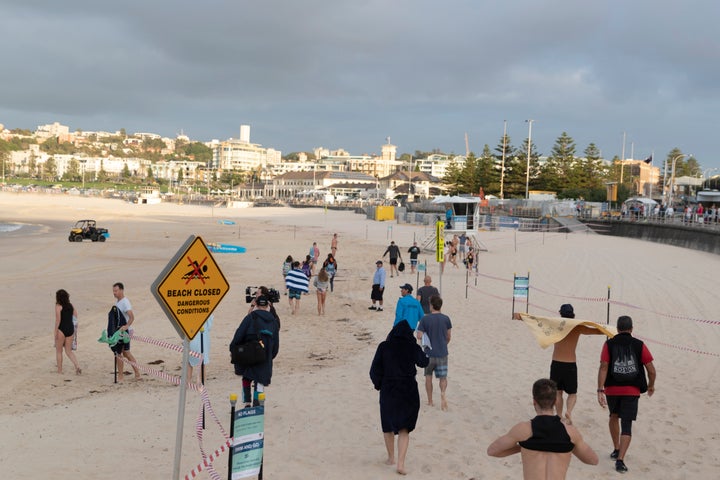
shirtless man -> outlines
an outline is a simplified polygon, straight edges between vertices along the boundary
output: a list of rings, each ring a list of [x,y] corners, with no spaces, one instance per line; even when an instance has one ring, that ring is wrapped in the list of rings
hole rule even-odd
[[[331,242],[331,252],[334,258],[336,254],[338,246],[338,234],[334,232]]]
[[[572,454],[585,464],[597,465],[599,461],[597,454],[583,439],[582,435],[574,426],[563,424],[558,416],[554,414],[554,405],[557,392],[555,383],[548,379],[540,379],[533,384],[533,404],[537,416],[531,420],[516,424],[508,433],[495,440],[487,449],[487,455],[497,457],[505,457],[520,452],[523,465],[523,479],[528,480],[557,480],[566,478]]]
[[[554,344],[549,378],[557,384],[557,396],[555,404],[557,415],[563,418],[563,411],[564,403],[563,392],[567,394],[567,411],[564,416],[564,421],[568,424],[572,424],[572,413],[577,400],[577,389],[578,383],[577,376],[576,349],[580,335],[584,334],[591,335],[603,335],[601,331],[590,327],[579,325],[574,328],[560,341]],[[574,310],[571,304],[563,304],[559,311],[561,318],[575,318]],[[515,314],[516,319],[520,319],[519,314]]]

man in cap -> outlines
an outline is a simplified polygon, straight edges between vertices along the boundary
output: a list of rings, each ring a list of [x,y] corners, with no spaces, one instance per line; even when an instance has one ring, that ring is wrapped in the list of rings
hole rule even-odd
[[[396,305],[394,326],[406,319],[412,330],[416,329],[419,321],[423,317],[424,313],[422,306],[416,298],[412,296],[413,287],[409,284],[400,285],[401,295]]]
[[[374,274],[371,295],[372,305],[368,309],[370,310],[383,311],[383,295],[385,286],[386,274],[382,261],[378,260],[376,263],[376,270]],[[376,302],[378,302],[378,306],[376,308]]]
[[[598,335],[603,333],[596,329],[578,324],[562,340],[554,344],[550,373],[550,379],[557,383],[556,411],[558,416],[562,418],[564,403],[563,392],[567,394],[567,411],[565,415],[565,423],[572,424],[572,411],[576,403],[578,382],[577,377],[576,348],[580,334]],[[559,311],[561,318],[575,318],[574,310],[572,304],[563,304]]]

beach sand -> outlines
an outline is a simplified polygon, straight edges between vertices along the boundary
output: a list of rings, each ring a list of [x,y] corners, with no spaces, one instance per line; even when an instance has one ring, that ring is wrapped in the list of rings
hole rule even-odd
[[[314,292],[302,298],[300,315],[290,316],[286,296],[277,308],[282,322],[280,350],[266,402],[265,477],[284,480],[324,478],[346,480],[396,478],[394,468],[384,465],[385,453],[380,427],[378,397],[368,377],[371,358],[391,326],[401,283],[418,284],[405,253],[413,240],[432,235],[432,227],[372,221],[352,212],[281,208],[231,209],[172,204],[134,205],[117,200],[0,192],[0,223],[23,222],[23,228],[0,234],[3,267],[0,324],[5,340],[0,355],[0,461],[3,479],[173,478],[179,390],[167,377],[181,374],[181,353],[150,342],[133,341],[132,350],[144,370],[142,380],[113,384],[113,358],[107,346],[97,342],[113,303],[112,284],[121,280],[135,312],[135,335],[180,346],[180,338],[151,293],[150,286],[189,236],[247,247],[247,253],[213,255],[231,286],[228,294],[216,310],[206,385],[213,412],[207,412],[202,446],[209,455],[226,441],[211,413],[229,430],[229,393],[241,393],[240,382],[229,363],[227,345],[246,311],[245,286],[268,285],[283,291],[281,265],[287,255],[303,258],[314,240],[325,258],[333,232],[339,233],[338,276],[323,317],[317,316]],[[715,478],[720,470],[720,320],[718,316],[718,256],[654,243],[582,233],[529,233],[510,231],[477,232],[488,251],[479,255],[479,275],[466,278],[465,270],[447,267],[441,281],[433,253],[423,252],[434,285],[440,287],[454,328],[450,351],[448,412],[439,410],[439,390],[435,380],[435,407],[426,406],[422,374],[418,375],[422,406],[406,462],[410,479],[521,479],[520,455],[499,459],[486,456],[487,445],[519,421],[533,417],[531,387],[534,380],[549,375],[551,349],[542,350],[523,323],[511,320],[513,275],[530,275],[530,312],[553,317],[562,303],[573,303],[577,318],[606,322],[608,286],[611,294],[610,321],[628,313],[635,321],[635,334],[648,342],[658,373],[655,396],[643,396],[626,463],[633,478]],[[605,410],[598,406],[595,391],[602,337],[582,337],[578,349],[579,393],[573,421],[602,459],[597,467],[572,460],[568,478],[603,479],[615,476]],[[55,290],[65,288],[80,315],[78,355],[84,374],[75,376],[69,359],[64,358],[64,375],[57,375],[53,339]],[[367,311],[374,264],[391,239],[400,245],[409,269],[387,283],[384,313]],[[196,391],[187,391],[180,473],[181,479],[203,459],[195,429],[201,403]],[[112,235],[106,243],[69,243],[69,228],[81,218],[93,218]],[[216,470],[226,479],[226,452],[216,462]],[[221,219],[235,220],[235,226],[218,223]]]

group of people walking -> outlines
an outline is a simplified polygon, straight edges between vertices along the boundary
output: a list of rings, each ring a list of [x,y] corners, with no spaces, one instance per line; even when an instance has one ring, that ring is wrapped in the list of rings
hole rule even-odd
[[[386,465],[396,465],[397,473],[406,474],[405,461],[409,445],[409,435],[415,428],[420,410],[420,398],[416,379],[417,367],[423,368],[428,405],[433,407],[433,374],[439,381],[442,411],[448,409],[446,394],[448,370],[448,344],[451,339],[452,322],[449,317],[441,312],[443,302],[436,288],[431,286],[431,278],[426,275],[424,291],[413,297],[413,286],[407,283],[400,286],[401,295],[396,304],[393,326],[385,341],[381,342],[378,346],[370,368],[370,378],[379,395],[381,425],[387,454]],[[378,260],[378,270],[382,270],[382,262]],[[397,456],[395,445],[395,436],[397,436]],[[382,311],[381,305],[377,310]]]
[[[578,324],[561,340],[554,344],[550,377],[538,380],[533,386],[533,402],[537,415],[533,420],[519,423],[492,443],[487,450],[488,455],[502,457],[521,452],[525,478],[565,478],[573,454],[584,463],[594,465],[600,463],[597,454],[584,440],[577,428],[573,425],[572,412],[576,403],[578,386],[576,352],[579,336],[583,334],[604,334],[597,329]],[[597,376],[597,398],[599,405],[609,411],[608,425],[613,448],[609,456],[615,463],[615,471],[625,473],[629,470],[624,461],[632,438],[632,424],[637,418],[639,399],[644,392],[651,398],[655,390],[656,372],[651,354],[644,342],[632,336],[633,324],[630,316],[620,316],[617,320],[617,334],[606,340],[600,354],[600,364]],[[563,304],[559,312],[562,318],[575,318],[574,310],[571,304]],[[515,314],[514,319],[521,319],[523,314]],[[563,417],[564,405],[567,411]],[[564,393],[567,397],[565,404]]]
[[[327,294],[334,291],[334,282],[338,269],[338,264],[335,257],[338,247],[338,234],[334,233],[331,242],[331,251],[318,269],[320,252],[317,242],[313,243],[303,262],[294,260],[292,256],[288,255],[282,265],[282,272],[286,290],[285,294],[289,297],[290,313],[295,316],[299,311],[302,294],[308,294],[311,278],[316,291],[318,315],[324,315]]]

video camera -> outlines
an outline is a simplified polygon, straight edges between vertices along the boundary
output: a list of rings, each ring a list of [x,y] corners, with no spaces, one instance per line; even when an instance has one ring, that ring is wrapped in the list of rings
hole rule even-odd
[[[248,286],[245,290],[245,297],[246,303],[251,303],[257,296],[259,292],[260,287],[254,286]],[[279,291],[273,288],[268,288],[268,293],[267,297],[269,302],[274,303],[280,303],[280,295]]]

